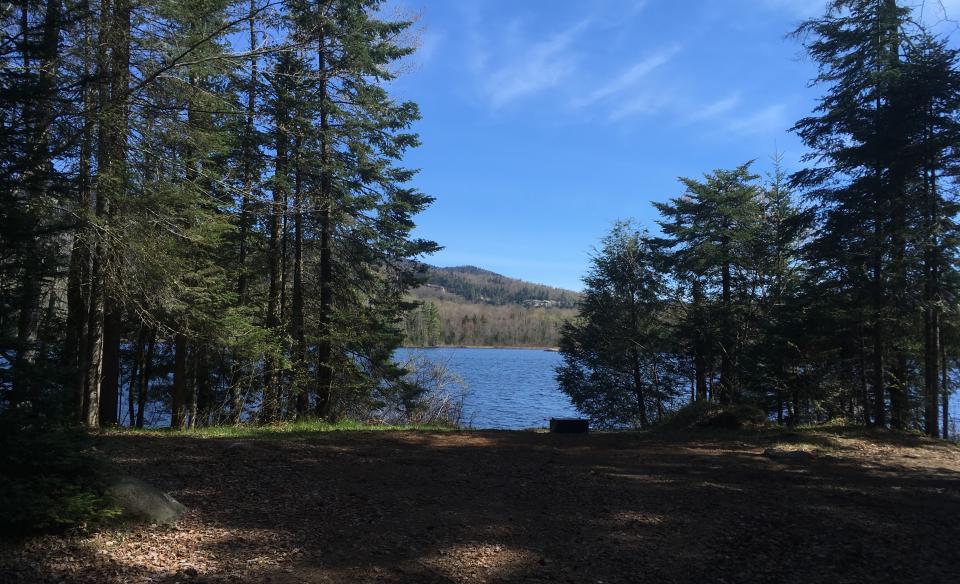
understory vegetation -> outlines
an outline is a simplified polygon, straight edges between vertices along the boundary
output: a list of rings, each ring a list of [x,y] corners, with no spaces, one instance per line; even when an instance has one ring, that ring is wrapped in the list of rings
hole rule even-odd
[[[105,493],[106,474],[90,437],[76,427],[70,428],[15,411],[0,413],[0,498],[4,503],[0,508],[0,535],[19,535],[46,532],[56,532],[79,527],[94,528],[118,515]]]

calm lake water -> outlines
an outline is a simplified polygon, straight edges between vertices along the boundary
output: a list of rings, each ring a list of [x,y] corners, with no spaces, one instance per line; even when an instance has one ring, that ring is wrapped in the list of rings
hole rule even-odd
[[[396,360],[403,362],[415,352],[432,361],[444,365],[459,376],[468,387],[464,407],[463,424],[474,428],[519,429],[547,427],[551,417],[579,417],[578,413],[567,397],[558,390],[553,372],[562,359],[558,353],[540,350],[504,349],[437,348],[433,349],[399,349]],[[170,423],[167,406],[161,403],[149,403],[147,409],[147,425],[162,428]],[[951,395],[951,418],[954,427],[953,436],[960,439],[960,390]],[[120,415],[126,425],[126,391],[121,396]]]
[[[464,424],[474,428],[519,429],[546,427],[551,417],[577,417],[578,413],[567,396],[558,390],[553,371],[561,359],[558,353],[539,350],[509,349],[436,348],[432,349],[403,349],[398,352],[398,359],[403,360],[412,352],[418,352],[431,361],[445,365],[463,380],[468,390],[464,405]]]

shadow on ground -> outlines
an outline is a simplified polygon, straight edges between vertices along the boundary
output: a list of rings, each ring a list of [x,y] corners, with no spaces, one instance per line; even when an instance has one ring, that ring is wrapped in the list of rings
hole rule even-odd
[[[338,432],[276,440],[199,439],[181,436],[107,436],[103,446],[123,473],[140,477],[170,492],[192,510],[176,529],[149,527],[58,550],[40,545],[34,557],[36,576],[76,581],[322,582],[948,582],[956,575],[960,558],[960,449],[929,446],[875,456],[845,451],[836,438],[817,438],[835,454],[797,461],[773,460],[761,454],[770,443],[791,443],[789,437],[710,434],[696,439],[618,434],[566,436],[524,432],[422,433]],[[69,563],[57,555],[75,554]]]

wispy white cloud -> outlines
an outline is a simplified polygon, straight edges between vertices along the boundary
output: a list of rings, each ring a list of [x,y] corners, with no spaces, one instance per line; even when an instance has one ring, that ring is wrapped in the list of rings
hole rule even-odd
[[[728,132],[742,135],[783,133],[790,125],[786,117],[786,104],[774,104],[744,116],[732,119],[726,124],[725,128]]]
[[[690,109],[689,113],[685,121],[690,122],[713,120],[730,112],[740,104],[742,100],[740,93],[735,93],[726,97],[710,102],[698,105]]]
[[[579,57],[573,46],[576,39],[590,25],[590,19],[583,19],[564,30],[549,37],[530,43],[525,42],[525,39],[514,39],[510,44],[519,46],[520,53],[505,56],[502,63],[492,64],[493,58],[490,53],[482,50],[475,55],[472,65],[485,80],[484,89],[493,107],[499,107],[516,100],[556,86],[575,72]]]
[[[645,57],[593,91],[574,101],[574,107],[582,107],[590,105],[633,88],[648,74],[670,61],[676,53],[680,51],[680,46],[672,46],[657,51]]]
[[[652,90],[643,92],[618,102],[616,106],[610,112],[608,116],[609,121],[619,121],[632,116],[653,114],[667,108],[670,104],[674,102],[674,95],[671,91],[663,90]]]

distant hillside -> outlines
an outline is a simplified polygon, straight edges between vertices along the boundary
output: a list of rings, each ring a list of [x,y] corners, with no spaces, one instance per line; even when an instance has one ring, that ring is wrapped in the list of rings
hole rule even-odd
[[[414,297],[422,302],[421,306],[409,314],[405,322],[407,344],[411,346],[488,346],[553,347],[557,345],[562,324],[576,315],[575,307],[579,296],[576,292],[512,278],[473,266],[439,268],[427,267],[427,282],[413,291]]]
[[[512,278],[473,266],[460,266],[456,267],[429,267],[427,272],[428,284],[416,293],[418,297],[427,298],[432,297],[444,299],[450,299],[447,295],[458,296],[469,303],[482,303],[500,306],[511,304],[561,308],[575,308],[578,297],[578,293],[572,291],[524,281]]]

